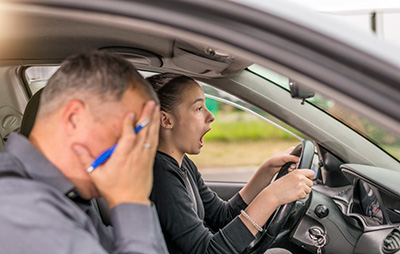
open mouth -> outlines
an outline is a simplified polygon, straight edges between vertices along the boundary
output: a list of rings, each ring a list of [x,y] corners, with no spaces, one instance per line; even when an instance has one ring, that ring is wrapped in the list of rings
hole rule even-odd
[[[204,145],[203,139],[206,133],[210,131],[211,129],[212,128],[208,129],[205,133],[204,132],[199,141],[201,147],[205,146]]]

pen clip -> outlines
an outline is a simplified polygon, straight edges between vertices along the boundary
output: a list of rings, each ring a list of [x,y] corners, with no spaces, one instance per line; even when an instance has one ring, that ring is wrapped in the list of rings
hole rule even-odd
[[[150,119],[148,118],[146,119],[138,125],[136,126],[134,130],[136,134],[150,122]]]

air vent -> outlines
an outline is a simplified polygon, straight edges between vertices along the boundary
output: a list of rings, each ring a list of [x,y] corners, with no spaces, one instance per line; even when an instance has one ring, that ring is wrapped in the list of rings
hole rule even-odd
[[[382,249],[383,253],[387,254],[391,254],[397,252],[399,249],[400,251],[400,231],[398,228],[394,228],[391,233],[385,238],[383,242]]]

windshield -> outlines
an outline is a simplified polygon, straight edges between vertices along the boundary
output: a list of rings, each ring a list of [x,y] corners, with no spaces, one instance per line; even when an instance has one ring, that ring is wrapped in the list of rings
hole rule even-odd
[[[376,123],[371,121],[357,112],[353,111],[331,99],[317,93],[314,97],[305,100],[324,111],[353,129],[374,143],[389,154],[399,160],[400,160],[400,136],[397,135]],[[257,65],[251,65],[248,69],[279,85],[285,89],[289,90],[289,79],[272,71],[266,69]]]

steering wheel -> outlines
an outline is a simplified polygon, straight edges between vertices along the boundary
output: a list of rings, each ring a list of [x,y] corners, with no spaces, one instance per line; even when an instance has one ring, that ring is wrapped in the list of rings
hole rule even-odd
[[[277,208],[274,215],[264,227],[264,231],[247,247],[246,253],[257,254],[261,254],[265,252],[271,245],[287,221],[291,212],[295,206],[295,200],[294,202],[282,205]],[[315,148],[313,143],[308,140],[304,140],[298,144],[291,153],[292,154],[300,157],[298,165],[298,168],[310,168],[313,160]],[[288,173],[288,169],[293,162],[289,162],[282,166],[282,167],[277,175],[276,179],[282,177]]]

